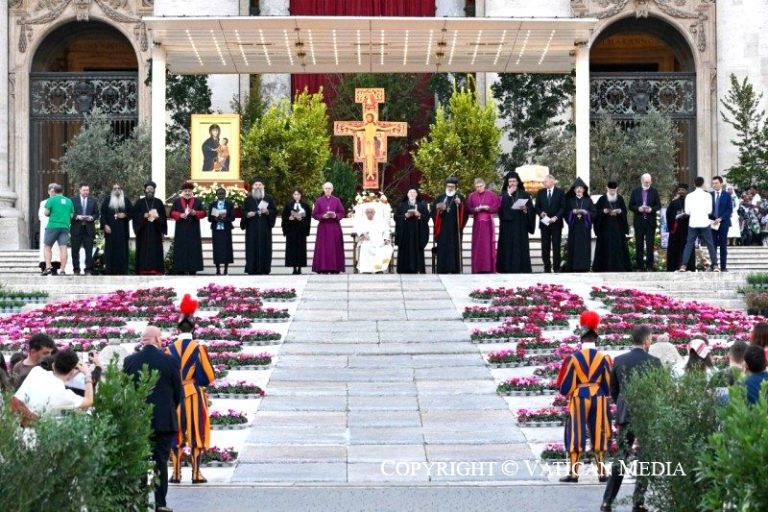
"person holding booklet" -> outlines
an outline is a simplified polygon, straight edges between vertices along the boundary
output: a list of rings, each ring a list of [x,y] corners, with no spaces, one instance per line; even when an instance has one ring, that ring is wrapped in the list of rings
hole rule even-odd
[[[224,265],[224,275],[228,275],[228,266],[233,263],[233,252],[232,231],[235,218],[234,208],[234,204],[226,198],[226,189],[220,188],[216,191],[217,199],[209,205],[209,215],[208,219],[211,225],[213,252],[213,257],[217,275],[221,274],[221,265]]]
[[[534,234],[536,213],[530,195],[525,191],[523,182],[516,172],[507,173],[507,181],[501,196],[501,202],[498,212],[500,222],[499,241],[497,250],[496,269],[498,273],[531,273],[532,269],[530,257],[529,234]]]
[[[557,187],[555,178],[551,175],[546,175],[543,181],[544,188],[537,192],[535,210],[539,220],[539,226],[541,233],[541,250],[545,273],[558,272],[561,268],[561,244],[563,224],[563,220],[565,213],[565,193],[561,188]],[[549,258],[552,252],[552,259]]]
[[[282,231],[286,239],[286,243],[285,266],[293,267],[293,274],[298,275],[302,273],[301,269],[307,265],[307,238],[310,232],[311,221],[312,217],[312,207],[302,200],[302,191],[299,189],[294,189],[292,196],[294,201],[285,203],[282,213]]]
[[[253,183],[250,196],[245,201],[242,211],[241,227],[246,233],[245,239],[246,261],[245,272],[250,275],[267,275],[271,272],[272,249],[272,232],[276,219],[276,206],[273,198],[266,194],[263,179],[257,178]]]
[[[606,194],[599,198],[595,207],[594,230],[597,238],[593,266],[593,272],[631,272],[631,267],[627,242],[627,237],[629,230],[627,209],[624,199],[617,191],[618,185],[617,181],[609,181],[606,188]]]
[[[593,220],[595,216],[595,207],[588,194],[588,187],[582,179],[577,177],[566,196],[566,214],[569,227],[567,250],[568,250],[567,271],[572,272],[586,272],[590,270],[591,264],[591,235]]]

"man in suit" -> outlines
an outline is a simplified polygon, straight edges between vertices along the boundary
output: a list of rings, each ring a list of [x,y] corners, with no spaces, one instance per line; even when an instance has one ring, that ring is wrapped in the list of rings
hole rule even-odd
[[[657,223],[656,217],[658,212],[661,208],[660,197],[656,189],[651,186],[652,178],[650,174],[646,173],[640,177],[641,186],[634,189],[630,197],[629,208],[634,214],[633,222],[636,246],[636,271],[652,271],[654,263],[654,246]]]
[[[617,404],[616,421],[618,428],[618,449],[617,460],[612,464],[611,473],[605,490],[601,507],[601,512],[611,512],[613,502],[617,495],[624,476],[621,460],[626,467],[635,438],[630,425],[630,406],[626,403],[624,394],[631,377],[639,371],[662,367],[660,360],[647,353],[651,343],[651,331],[646,325],[638,325],[632,330],[633,349],[615,358],[610,383],[610,390],[613,401]],[[644,497],[648,482],[638,477],[633,495],[633,512],[645,512]]]
[[[75,275],[79,275],[81,271],[80,262],[80,247],[84,248],[85,252],[85,274],[91,274],[93,269],[93,250],[95,234],[95,221],[99,214],[97,201],[93,198],[89,196],[90,189],[88,183],[81,183],[79,189],[79,194],[72,198],[72,202],[74,206],[74,217],[71,226],[71,237],[73,272]]]
[[[553,269],[549,251],[553,252],[554,271],[558,272],[561,267],[561,238],[563,226],[563,218],[566,202],[563,190],[555,186],[556,180],[552,175],[547,175],[543,181],[544,188],[537,193],[535,207],[536,213],[540,220],[539,225],[541,233],[541,244],[542,258],[544,265],[544,272],[549,273]]]
[[[153,405],[152,428],[153,458],[158,481],[155,491],[155,511],[160,512],[173,512],[166,505],[166,497],[168,486],[168,464],[172,442],[178,431],[177,409],[181,401],[182,387],[179,364],[171,357],[162,352],[161,329],[148,324],[141,337],[142,350],[128,357],[124,360],[123,371],[138,380],[142,369],[146,367],[158,373],[158,380],[146,401]]]
[[[727,256],[728,234],[731,224],[731,218],[733,211],[733,203],[731,194],[727,192],[723,189],[723,179],[719,176],[712,177],[712,213],[709,217],[714,221],[720,224],[718,229],[713,229],[714,241],[715,248],[719,247],[720,257],[720,268],[723,272],[727,271]]]

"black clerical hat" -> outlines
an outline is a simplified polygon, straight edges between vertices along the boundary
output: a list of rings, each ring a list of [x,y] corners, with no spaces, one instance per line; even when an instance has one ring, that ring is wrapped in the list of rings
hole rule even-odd
[[[154,188],[158,187],[157,186],[155,182],[150,180],[144,183],[144,189],[145,189],[150,186],[151,186]]]
[[[569,198],[575,196],[575,188],[580,186],[584,188],[584,195],[588,197],[588,187],[584,181],[579,177],[577,177],[566,195]]]
[[[618,184],[617,182],[612,180],[607,183],[607,188],[610,189],[616,189],[618,188]]]
[[[446,178],[445,182],[446,184],[450,184],[457,185],[458,183],[458,178],[454,177],[455,176],[451,176],[447,178]]]

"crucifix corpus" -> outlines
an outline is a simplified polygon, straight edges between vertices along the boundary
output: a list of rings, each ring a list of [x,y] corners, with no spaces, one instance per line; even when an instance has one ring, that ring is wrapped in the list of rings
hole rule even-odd
[[[363,163],[363,190],[379,190],[378,164],[387,161],[387,141],[389,136],[403,137],[407,135],[408,124],[404,122],[378,121],[378,112],[379,104],[385,102],[385,92],[383,88],[356,88],[355,93],[355,102],[363,105],[363,121],[334,121],[334,136],[353,136],[354,161]]]

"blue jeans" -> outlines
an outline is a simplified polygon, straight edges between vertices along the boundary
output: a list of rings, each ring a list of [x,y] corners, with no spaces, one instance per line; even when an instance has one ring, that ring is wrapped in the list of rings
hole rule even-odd
[[[694,245],[697,238],[701,237],[707,246],[710,258],[710,263],[712,268],[717,267],[717,254],[713,243],[712,230],[708,225],[707,227],[697,228],[688,228],[686,244],[683,253],[683,265],[688,262],[694,248]]]

